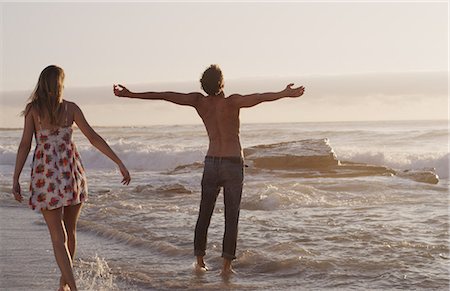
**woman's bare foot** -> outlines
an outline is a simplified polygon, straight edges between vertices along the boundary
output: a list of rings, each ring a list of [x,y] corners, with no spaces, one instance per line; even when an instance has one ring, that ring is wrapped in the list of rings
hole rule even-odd
[[[70,291],[70,287],[68,285],[64,280],[62,276],[60,278],[60,286],[58,290],[59,291]]]

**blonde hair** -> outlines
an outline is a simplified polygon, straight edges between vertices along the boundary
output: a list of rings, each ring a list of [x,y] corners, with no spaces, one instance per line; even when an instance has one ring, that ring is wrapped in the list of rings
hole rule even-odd
[[[57,125],[61,116],[61,108],[62,96],[64,85],[63,85],[65,76],[63,68],[53,65],[49,65],[41,73],[35,88],[29,99],[30,100],[22,114],[26,116],[31,108],[35,108],[39,116],[43,118],[47,117],[51,125]]]

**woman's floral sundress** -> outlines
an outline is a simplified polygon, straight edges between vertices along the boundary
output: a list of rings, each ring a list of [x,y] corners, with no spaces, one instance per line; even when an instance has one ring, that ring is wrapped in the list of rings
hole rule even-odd
[[[34,210],[39,211],[43,209],[51,210],[66,206],[79,204],[87,199],[87,186],[85,173],[80,156],[72,139],[72,135],[73,131],[71,126],[68,126],[55,129],[41,129],[37,130],[35,135],[36,141],[36,147],[32,162],[29,206]],[[66,116],[67,114],[67,102],[66,104]]]

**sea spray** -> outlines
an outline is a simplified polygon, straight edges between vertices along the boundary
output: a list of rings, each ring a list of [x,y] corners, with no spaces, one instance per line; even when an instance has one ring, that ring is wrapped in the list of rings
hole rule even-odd
[[[115,281],[115,276],[112,274],[111,269],[105,259],[100,257],[97,254],[93,257],[82,259],[78,259],[74,262],[75,268],[75,277],[78,283],[78,288],[81,290],[106,291],[119,290]]]

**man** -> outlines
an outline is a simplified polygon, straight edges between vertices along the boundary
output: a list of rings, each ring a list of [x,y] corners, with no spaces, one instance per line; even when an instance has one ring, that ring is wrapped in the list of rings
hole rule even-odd
[[[207,97],[200,93],[152,92],[136,93],[130,91],[122,85],[114,85],[113,89],[116,96],[121,97],[168,101],[176,104],[194,107],[205,125],[209,139],[209,146],[205,160],[204,170],[201,184],[202,190],[199,214],[195,230],[194,247],[194,253],[197,258],[197,270],[207,270],[204,260],[207,237],[207,232],[220,188],[224,188],[225,220],[225,230],[223,240],[222,256],[224,260],[222,274],[228,274],[232,273],[231,263],[235,256],[240,206],[243,182],[243,170],[244,166],[242,150],[239,137],[240,123],[239,117],[240,109],[254,106],[263,102],[278,100],[284,97],[300,97],[304,92],[304,87],[292,88],[293,84],[288,84],[284,90],[276,93],[268,93],[244,95],[234,94],[226,98],[223,90],[224,84],[222,72],[217,65],[212,65],[204,71],[200,81],[202,88],[207,93]]]

